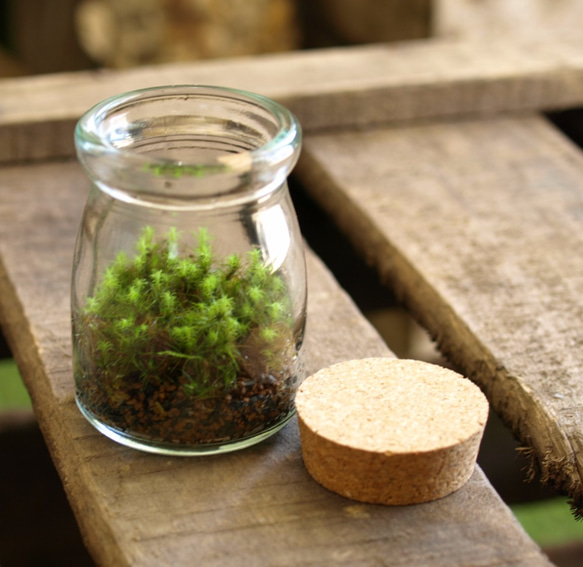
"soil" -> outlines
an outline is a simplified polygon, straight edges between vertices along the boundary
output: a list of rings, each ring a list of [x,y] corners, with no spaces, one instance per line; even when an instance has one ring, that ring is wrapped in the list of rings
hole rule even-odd
[[[172,382],[147,383],[124,381],[124,388],[108,393],[98,387],[99,380],[91,379],[80,381],[77,394],[80,402],[101,422],[125,433],[152,442],[187,445],[215,444],[244,439],[271,427],[285,419],[293,408],[293,402],[298,380],[296,376],[278,377],[267,375],[258,380],[242,376],[233,388],[213,397],[202,398],[187,394],[184,389]]]

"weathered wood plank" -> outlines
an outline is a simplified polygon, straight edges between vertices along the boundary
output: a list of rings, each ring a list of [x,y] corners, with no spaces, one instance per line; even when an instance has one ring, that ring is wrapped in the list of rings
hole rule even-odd
[[[106,97],[132,89],[164,84],[212,84],[241,88],[259,92],[283,102],[297,114],[306,131],[352,126],[365,126],[412,119],[447,116],[479,115],[516,110],[554,110],[583,104],[583,38],[545,42],[498,39],[486,43],[440,40],[298,52],[250,58],[142,68],[122,72],[105,71],[35,77],[0,81],[0,162],[41,159],[68,156],[73,154],[72,134],[74,123],[85,110]]]
[[[443,352],[484,388],[494,408],[531,449],[542,471],[542,480],[572,496],[579,514],[583,512],[583,348],[583,154],[543,119],[532,115],[484,120],[462,121],[308,138],[299,171],[309,189],[395,289],[436,339]]]
[[[512,565],[528,567],[550,564],[533,542],[529,540],[478,468],[467,485],[449,497],[429,504],[397,508],[361,505],[328,492],[311,480],[302,465],[297,424],[293,421],[274,438],[250,450],[223,456],[185,459],[147,455],[123,448],[100,435],[82,418],[73,401],[68,299],[70,262],[74,236],[86,191],[84,176],[74,162],[5,168],[0,172],[0,318],[33,399],[38,419],[66,488],[88,546],[98,563],[109,566],[138,565],[267,565],[389,565],[398,566]],[[316,258],[309,254],[310,293],[308,350],[310,371],[345,358],[391,354]]]

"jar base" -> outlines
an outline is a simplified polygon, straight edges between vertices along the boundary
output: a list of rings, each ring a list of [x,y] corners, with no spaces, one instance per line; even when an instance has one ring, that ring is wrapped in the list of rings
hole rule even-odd
[[[83,416],[87,419],[92,426],[105,436],[114,441],[127,447],[149,453],[173,456],[203,456],[226,453],[244,449],[260,443],[273,435],[283,428],[295,414],[295,409],[289,412],[287,416],[275,425],[250,436],[240,439],[218,443],[199,444],[195,445],[176,444],[140,438],[108,425],[102,422],[79,401],[76,396],[76,403]]]

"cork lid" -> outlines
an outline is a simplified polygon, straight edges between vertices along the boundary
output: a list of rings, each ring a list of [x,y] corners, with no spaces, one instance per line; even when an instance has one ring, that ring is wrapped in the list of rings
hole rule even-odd
[[[331,490],[358,500],[391,504],[402,504],[425,501],[444,496],[463,485],[472,473],[488,413],[488,403],[481,391],[470,381],[449,369],[419,361],[384,358],[374,358],[344,362],[322,370],[304,381],[296,397],[304,461],[308,470],[316,480]]]

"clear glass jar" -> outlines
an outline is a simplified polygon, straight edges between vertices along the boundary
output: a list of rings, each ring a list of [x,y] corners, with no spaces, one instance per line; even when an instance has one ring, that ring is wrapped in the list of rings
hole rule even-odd
[[[287,176],[299,157],[302,131],[292,113],[273,101],[255,94],[223,88],[199,86],[174,86],[141,90],[110,98],[85,113],[74,132],[78,157],[92,182],[77,238],[72,279],[72,322],[76,400],[81,411],[100,432],[123,444],[150,452],[193,455],[225,452],[254,444],[278,431],[293,415],[295,391],[303,378],[302,347],[306,313],[306,281],[303,244],[287,185]]]

